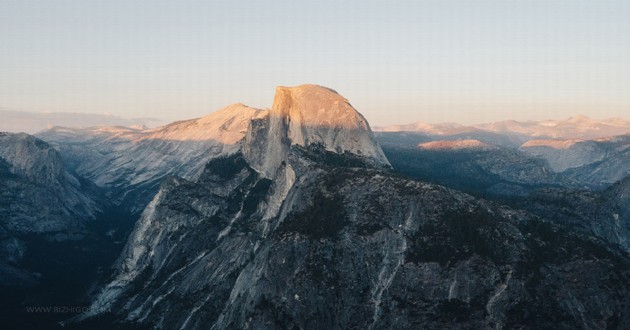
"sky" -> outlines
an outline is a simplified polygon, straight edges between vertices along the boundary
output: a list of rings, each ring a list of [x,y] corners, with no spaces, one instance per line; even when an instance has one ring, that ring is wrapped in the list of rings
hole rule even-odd
[[[455,122],[469,124],[509,119],[524,120],[563,119],[580,113],[595,118],[630,117],[630,0],[469,0],[401,1],[347,0],[285,1],[47,0],[0,0],[0,109],[17,111],[107,113],[125,117],[155,117],[171,120],[199,117],[238,101],[257,108],[271,107],[275,87],[314,83],[332,88],[348,99],[374,126],[413,122]]]

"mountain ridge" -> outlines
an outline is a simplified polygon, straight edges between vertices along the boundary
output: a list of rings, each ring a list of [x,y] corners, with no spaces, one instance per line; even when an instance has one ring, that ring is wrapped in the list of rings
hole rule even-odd
[[[155,129],[139,130],[130,128],[101,126],[83,129],[63,128],[57,127],[42,132],[36,135],[57,148],[74,171],[99,186],[113,190],[113,202],[123,205],[136,213],[140,213],[157,191],[160,182],[167,175],[174,175],[186,178],[194,178],[202,171],[204,162],[216,157],[233,153],[240,148],[239,142],[244,137],[251,119],[267,112],[236,103],[197,119],[178,121]]]
[[[583,115],[577,115],[566,119],[558,120],[523,121],[509,120],[487,123],[467,125],[463,125],[456,123],[442,123],[432,124],[421,122],[417,122],[409,124],[384,126],[375,127],[375,132],[419,132],[439,136],[473,132],[479,130],[496,133],[517,135],[525,139],[593,139],[626,134],[630,134],[630,120],[623,119],[618,117],[599,120],[593,119]]]
[[[144,212],[116,265],[116,272],[93,301],[90,311],[71,321],[80,326],[116,324],[166,328],[246,328],[263,329],[300,328],[408,328],[420,325],[437,328],[456,325],[463,328],[541,327],[590,328],[601,324],[627,326],[630,320],[623,312],[630,299],[628,258],[611,252],[598,244],[524,212],[495,204],[451,189],[395,176],[377,157],[368,157],[342,134],[327,136],[331,128],[313,129],[286,113],[302,111],[291,95],[282,95],[269,114],[250,122],[242,151],[209,160],[197,180],[168,179]],[[594,287],[600,288],[595,298],[589,290]],[[578,277],[584,280],[578,283],[570,279]]]

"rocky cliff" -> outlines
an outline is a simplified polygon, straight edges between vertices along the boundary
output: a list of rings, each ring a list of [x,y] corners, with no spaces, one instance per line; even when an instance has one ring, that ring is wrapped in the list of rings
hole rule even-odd
[[[46,143],[32,136],[26,134],[0,133],[0,179],[2,183],[0,187],[0,201],[2,217],[2,226],[6,231],[18,233],[47,233],[60,232],[76,226],[76,222],[94,218],[98,208],[94,200],[87,194],[89,188],[83,185],[78,178],[67,171],[58,152]]]
[[[363,117],[335,92],[319,86],[307,85],[294,88],[278,88],[272,110],[265,116],[251,121],[240,151],[208,161],[197,180],[168,179],[144,211],[116,265],[116,273],[95,298],[91,310],[68,323],[81,326],[117,325],[163,328],[261,329],[432,328],[607,328],[630,327],[630,316],[626,313],[630,300],[630,261],[624,253],[607,250],[601,241],[576,234],[527,213],[483,201],[453,190],[400,177],[388,170],[388,163]]]
[[[58,152],[45,142],[26,134],[0,133],[0,286],[30,285],[36,282],[39,275],[24,268],[21,261],[28,255],[29,245],[26,240],[38,237],[47,240],[59,241],[79,239],[86,235],[86,223],[94,219],[102,206],[97,203],[89,185],[67,171]]]
[[[57,148],[68,166],[79,175],[91,181],[108,192],[108,196],[113,202],[134,213],[140,213],[156,193],[160,184],[168,174],[190,179],[195,179],[209,160],[220,155],[228,155],[240,149],[238,142],[243,138],[252,119],[267,112],[237,103],[201,118],[176,122],[162,127],[142,130],[124,127],[111,127],[103,126],[81,129],[57,127],[41,132],[37,136]]]

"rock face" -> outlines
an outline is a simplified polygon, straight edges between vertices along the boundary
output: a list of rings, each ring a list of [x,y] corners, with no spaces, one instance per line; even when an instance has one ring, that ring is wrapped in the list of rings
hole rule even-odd
[[[24,240],[24,236],[44,236],[56,240],[76,239],[85,235],[85,223],[93,219],[100,210],[93,196],[89,194],[90,189],[88,184],[81,181],[67,171],[58,152],[46,143],[32,136],[26,134],[0,133],[0,285],[14,285],[31,284],[35,282],[35,275],[19,266],[21,261],[27,253],[28,245]]]
[[[185,178],[192,179],[199,175],[205,163],[212,158],[233,153],[240,149],[238,143],[244,136],[251,119],[266,112],[239,104],[234,104],[202,118],[177,122],[158,128],[147,130],[141,130],[124,127],[96,127],[84,129],[75,129],[56,127],[39,133],[38,137],[50,143],[57,148],[73,171],[109,191],[109,196],[115,204],[119,204],[133,212],[140,213],[158,190],[159,185],[167,175],[174,175]]]
[[[389,163],[379,145],[374,139],[373,134],[365,118],[352,107],[346,99],[330,89],[314,85],[304,85],[296,87],[277,87],[272,108],[267,116],[252,122],[252,126],[248,133],[244,146],[244,153],[256,169],[270,176],[284,159],[292,146],[307,148],[318,147],[325,151],[340,154],[358,155],[365,162],[378,167],[388,167]]]
[[[606,154],[602,148],[598,148],[597,144],[593,141],[575,140],[532,140],[523,144],[519,149],[530,155],[546,159],[549,163],[552,169],[556,172],[562,172],[571,168],[575,168],[594,163],[600,161],[605,158]]]
[[[196,180],[170,178],[144,211],[116,265],[116,274],[95,299],[90,312],[73,321],[81,326],[122,324],[164,328],[261,329],[414,328],[499,328],[503,327],[620,328],[630,327],[630,316],[626,313],[630,298],[630,260],[624,255],[606,250],[599,242],[571,233],[525,213],[485,202],[445,188],[397,177],[388,170],[388,163],[363,118],[333,91],[318,86],[308,85],[295,88],[278,88],[272,111],[251,123],[240,151],[210,160]]]
[[[572,187],[578,184],[553,172],[545,160],[533,157],[516,150],[501,147],[481,148],[470,147],[458,148],[459,144],[445,143],[433,141],[420,144],[429,147],[399,147],[394,145],[383,143],[383,150],[396,171],[420,180],[438,184],[486,198],[505,198],[525,196],[531,191],[546,186],[563,186]]]
[[[588,186],[597,187],[607,187],[629,175],[630,175],[630,134],[587,141],[581,140],[534,140],[526,142],[518,149],[529,155],[546,160],[554,171],[570,179]]]
[[[65,231],[82,221],[94,218],[98,208],[93,200],[84,193],[89,189],[82,185],[80,181],[66,170],[58,152],[46,143],[32,136],[26,134],[0,133],[0,205],[2,227],[9,232],[18,233],[49,233]]]
[[[630,175],[602,192],[595,191],[564,189],[542,189],[535,192],[530,196],[518,201],[519,206],[536,214],[552,218],[554,222],[577,228],[583,232],[600,238],[630,253]]]
[[[366,159],[374,161],[376,165],[388,165],[388,162],[380,148],[374,140],[373,135],[365,118],[354,109],[345,98],[341,97],[336,91],[319,86],[311,85],[304,85],[292,88],[282,87],[277,87],[273,105],[270,116],[277,118],[285,123],[287,127],[287,136],[292,145],[307,147],[313,144],[323,146],[325,150],[340,153],[348,152],[366,157]]]

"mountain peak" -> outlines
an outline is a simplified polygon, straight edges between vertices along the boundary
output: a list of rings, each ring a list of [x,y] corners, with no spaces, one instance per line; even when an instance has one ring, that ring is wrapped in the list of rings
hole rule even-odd
[[[258,109],[250,107],[242,103],[234,103],[214,112],[197,119],[197,123],[209,123],[224,122],[229,120],[232,118],[239,118],[250,119],[256,117],[256,115],[263,111],[263,110]]]
[[[246,153],[253,159],[253,165],[263,172],[268,174],[273,173],[292,146],[299,146],[307,148],[313,146],[329,152],[341,154],[349,153],[358,156],[376,167],[390,167],[389,163],[382,150],[376,141],[367,121],[347,100],[332,89],[316,85],[307,84],[294,87],[277,86],[273,105],[266,118],[252,121],[245,148]]]
[[[295,87],[288,87],[280,86],[276,88],[276,93],[270,115],[279,118],[287,129],[287,137],[293,145],[300,145],[306,147],[312,144],[322,145],[327,151],[339,153],[348,152],[373,159],[377,164],[390,165],[375,140],[373,134],[366,119],[355,109],[350,104],[347,99],[340,95],[334,90],[321,86],[309,84]]]
[[[45,185],[51,185],[63,180],[63,167],[61,158],[58,152],[47,143],[33,136],[23,133],[0,133],[0,163],[5,162],[11,165],[11,172],[24,177],[33,182]]]
[[[595,120],[591,119],[591,118],[584,115],[578,114],[568,119],[567,122],[572,123],[585,123],[598,122]]]
[[[348,100],[343,97],[333,90],[325,87],[310,84],[293,87],[288,87],[280,86],[276,87],[276,92],[272,109],[272,115],[287,117],[291,121],[296,121],[303,125],[311,126],[340,127],[355,129],[359,128],[364,129],[368,128],[365,118],[361,115],[349,104]]]
[[[224,108],[209,114],[200,118],[175,122],[165,126],[152,129],[148,135],[141,137],[145,139],[151,139],[181,141],[206,141],[213,140],[226,145],[234,145],[245,136],[249,123],[253,119],[265,113],[265,110],[256,109],[239,103],[235,103]]]

